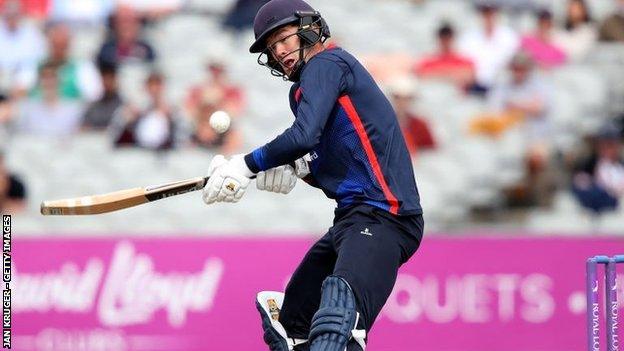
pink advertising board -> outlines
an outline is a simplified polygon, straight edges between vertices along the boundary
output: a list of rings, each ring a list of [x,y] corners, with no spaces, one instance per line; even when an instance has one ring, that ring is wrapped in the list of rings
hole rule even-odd
[[[97,239],[75,238],[50,239],[13,239],[13,350],[57,351],[242,350],[267,350],[262,341],[260,323],[253,303],[258,290],[280,290],[313,240],[302,239],[253,238]],[[474,351],[583,350],[585,346],[585,323],[584,264],[587,257],[597,254],[615,254],[624,252],[624,238],[500,238],[476,236],[427,237],[417,255],[402,268],[394,291],[370,334],[369,350],[391,351],[418,350]],[[619,278],[623,283],[623,266]]]

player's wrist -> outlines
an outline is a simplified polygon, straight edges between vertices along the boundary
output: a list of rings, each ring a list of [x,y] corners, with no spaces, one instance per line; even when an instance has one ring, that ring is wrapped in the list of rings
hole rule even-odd
[[[244,157],[245,164],[249,170],[255,174],[259,173],[261,170],[257,164],[252,153],[245,154]]]
[[[242,154],[236,154],[238,155],[233,155],[230,160],[230,164],[239,174],[243,175],[248,178],[250,178],[256,174],[258,172],[253,172],[248,165],[246,160],[246,156]]]

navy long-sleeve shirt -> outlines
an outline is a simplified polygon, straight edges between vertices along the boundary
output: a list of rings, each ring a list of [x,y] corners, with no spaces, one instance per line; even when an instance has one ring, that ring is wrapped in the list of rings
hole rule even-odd
[[[310,155],[311,184],[321,189],[330,198],[337,200],[339,208],[358,203],[366,203],[400,215],[421,214],[422,210],[409,153],[392,106],[364,67],[350,54],[339,48],[331,48],[316,54],[304,65],[300,81],[294,84],[290,91],[290,105],[295,117],[293,125],[270,142],[245,156],[246,163],[254,173],[290,163],[306,154]]]

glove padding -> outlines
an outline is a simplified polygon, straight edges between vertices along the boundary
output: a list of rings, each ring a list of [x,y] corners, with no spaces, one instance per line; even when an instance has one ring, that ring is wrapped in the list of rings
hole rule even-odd
[[[257,189],[277,193],[287,194],[295,187],[297,179],[294,168],[288,164],[283,166],[275,167],[257,174],[256,183]]]
[[[234,155],[228,162],[223,155],[217,155],[212,159],[208,172],[209,179],[203,190],[203,201],[207,204],[211,204],[215,202],[230,202],[234,203],[239,201],[243,196],[253,174],[246,165],[243,155]]]
[[[309,154],[305,156],[294,161],[295,169],[295,174],[298,178],[302,179],[306,177],[306,176],[310,174],[310,165],[309,167],[310,158]]]
[[[305,157],[303,157],[294,161],[291,165],[286,165],[273,168],[257,174],[256,184],[258,189],[271,192],[287,194],[295,187],[297,179],[306,177],[310,172],[308,162]]]

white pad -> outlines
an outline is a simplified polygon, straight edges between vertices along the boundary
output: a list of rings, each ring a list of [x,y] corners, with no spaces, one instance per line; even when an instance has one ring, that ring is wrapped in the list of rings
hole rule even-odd
[[[366,350],[366,340],[365,342],[366,336],[366,330],[364,329],[355,329],[355,326],[354,328],[351,332],[352,338],[359,344],[363,351]],[[355,325],[357,326],[360,316],[358,312],[356,316],[356,321]]]

